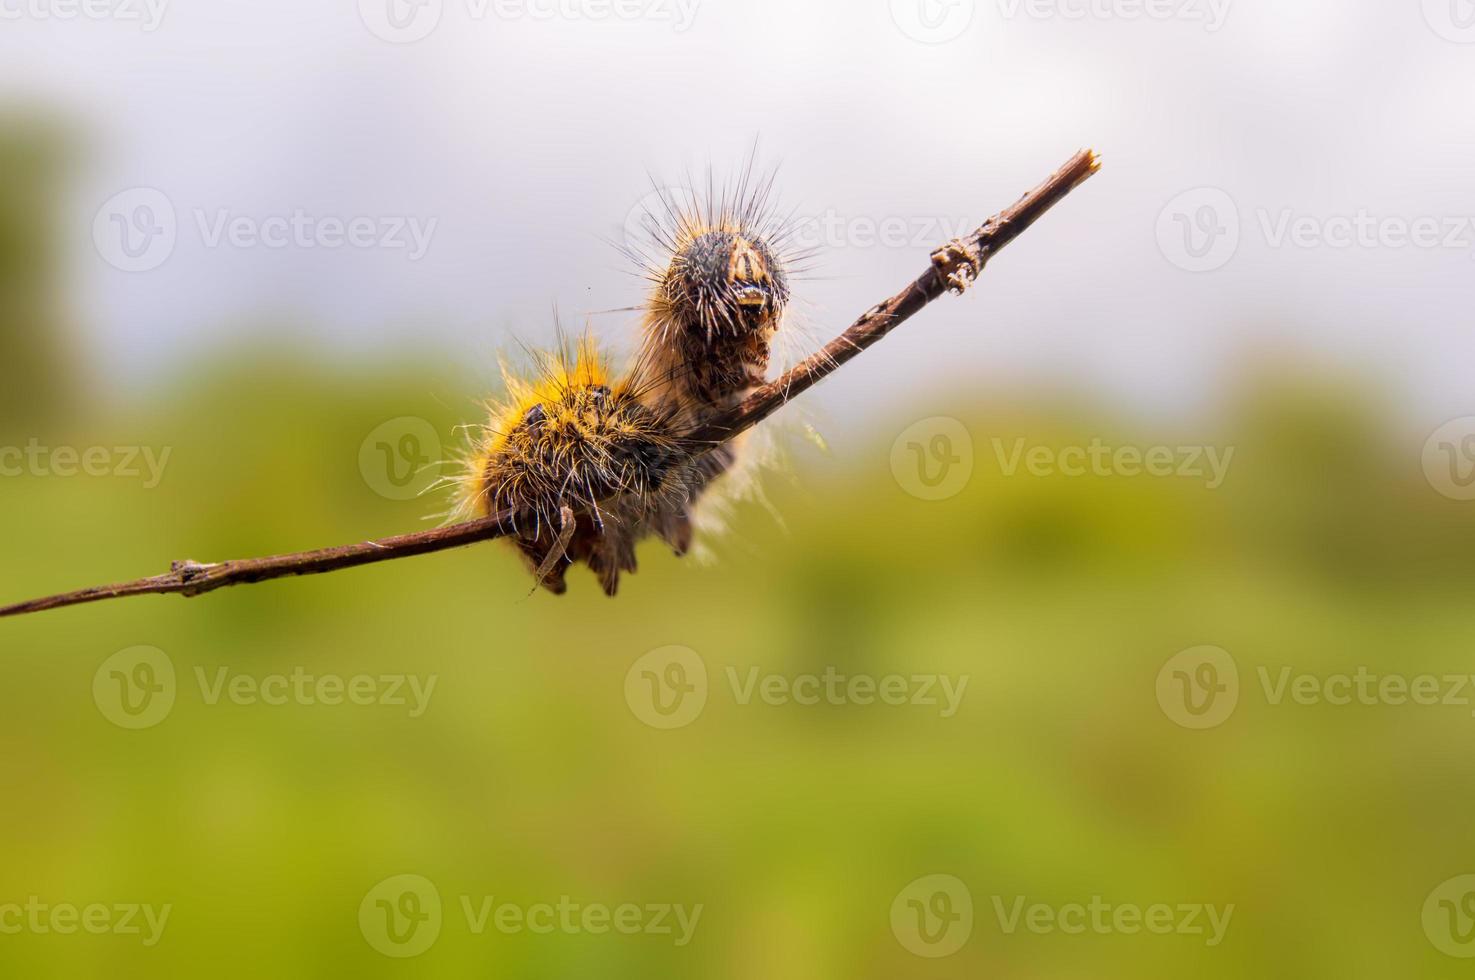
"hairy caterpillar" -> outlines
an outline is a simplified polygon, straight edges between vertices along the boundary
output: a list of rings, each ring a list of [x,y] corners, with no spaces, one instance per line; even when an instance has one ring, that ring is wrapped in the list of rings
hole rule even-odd
[[[503,367],[508,400],[490,406],[491,420],[460,481],[459,514],[484,516],[510,508],[522,523],[512,539],[540,585],[560,595],[566,590],[565,573],[573,563],[587,563],[609,596],[617,592],[621,573],[636,571],[635,546],[651,534],[664,540],[679,557],[692,547],[697,503],[737,462],[742,439],[699,454],[683,448],[682,437],[765,382],[775,336],[783,323],[790,299],[789,275],[796,252],[786,247],[789,230],[769,206],[772,177],[755,182],[751,163],[734,187],[684,206],[662,193],[662,214],[649,214],[651,239],[628,248],[650,282],[633,369],[616,379],[591,340],[541,356],[536,378],[525,382]]]
[[[490,419],[459,480],[460,514],[485,516],[505,510],[514,512],[517,532],[508,539],[520,551],[539,584],[560,595],[567,589],[563,578],[570,564],[585,562],[599,577],[607,593],[614,594],[621,571],[634,571],[635,523],[650,510],[673,506],[686,496],[678,469],[682,462],[669,413],[643,402],[638,371],[616,379],[591,340],[585,338],[574,351],[563,343],[554,352],[541,354],[533,380],[518,378],[503,364],[506,400],[489,404]]]

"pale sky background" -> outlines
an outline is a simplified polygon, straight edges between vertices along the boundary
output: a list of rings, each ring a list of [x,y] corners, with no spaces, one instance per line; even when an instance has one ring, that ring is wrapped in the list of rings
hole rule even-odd
[[[1475,42],[1475,6],[1468,0],[1173,0],[502,0],[421,0],[172,0],[150,31],[147,0],[86,0],[110,17],[64,19],[82,0],[0,0],[0,86],[9,101],[55,106],[89,138],[71,222],[77,316],[106,370],[125,385],[148,384],[267,322],[352,358],[413,344],[444,348],[448,362],[490,365],[498,349],[549,335],[555,305],[568,323],[638,302],[642,289],[612,245],[656,175],[678,184],[687,170],[734,168],[757,138],[762,161],[780,165],[780,200],[806,215],[837,215],[853,232],[823,250],[816,276],[796,289],[815,337],[825,339],[925,269],[929,248],[1009,203],[1083,145],[1102,151],[1107,167],[999,259],[978,292],[940,302],[816,394],[821,415],[1000,382],[1065,381],[1166,419],[1211,405],[1246,352],[1284,349],[1315,363],[1372,366],[1393,385],[1411,418],[1432,422],[1475,413]],[[259,221],[300,211],[317,217],[434,220],[427,254],[413,262],[405,249],[210,246],[199,226],[227,214]],[[112,266],[93,239],[100,208],[117,194],[141,186],[162,192],[178,218],[176,244],[156,268],[131,273]],[[1284,218],[1312,218],[1310,236],[1362,213],[1383,226],[1373,242],[1340,247],[1274,241]],[[1434,217],[1442,245],[1397,247],[1398,226]],[[910,228],[898,243],[869,243],[865,223],[892,220]],[[631,314],[598,315],[594,328],[616,342],[630,334]],[[1194,227],[1227,230],[1237,217],[1240,231],[1205,240],[1201,259],[1183,250]],[[422,40],[384,41],[390,2]],[[601,15],[615,8],[650,12],[633,20]]]

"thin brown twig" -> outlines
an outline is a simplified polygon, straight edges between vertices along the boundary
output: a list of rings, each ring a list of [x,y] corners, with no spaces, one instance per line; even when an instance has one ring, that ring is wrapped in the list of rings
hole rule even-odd
[[[933,266],[906,289],[868,311],[841,335],[777,380],[757,390],[733,410],[714,419],[687,437],[690,442],[715,446],[767,418],[779,408],[814,385],[948,291],[962,292],[982,272],[987,262],[1100,167],[1100,158],[1091,150],[1082,150],[1047,180],[965,238],[952,242],[933,254]]]
[[[933,254],[933,267],[899,293],[868,311],[835,340],[775,381],[762,386],[736,408],[711,420],[685,438],[693,452],[706,452],[749,429],[810,388],[946,292],[961,292],[977,278],[988,261],[1101,166],[1098,156],[1084,149],[1042,184],[968,236],[950,243]],[[503,512],[488,518],[375,541],[286,555],[204,564],[191,561],[174,562],[169,573],[122,584],[90,588],[0,608],[0,618],[135,595],[176,594],[193,597],[225,587],[286,577],[318,574],[461,547],[513,533],[513,513]]]

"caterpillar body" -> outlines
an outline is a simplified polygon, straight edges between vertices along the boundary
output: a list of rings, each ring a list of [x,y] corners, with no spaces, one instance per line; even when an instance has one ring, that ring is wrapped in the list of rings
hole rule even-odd
[[[489,404],[490,418],[459,482],[462,516],[485,516],[511,511],[516,533],[509,538],[544,587],[561,595],[568,566],[586,562],[612,595],[622,571],[634,570],[633,536],[619,526],[662,504],[668,497],[685,498],[676,468],[682,461],[668,413],[641,401],[638,375],[615,378],[592,341],[586,338],[572,351],[565,345],[540,357],[533,380],[525,380],[503,366],[506,400]]]

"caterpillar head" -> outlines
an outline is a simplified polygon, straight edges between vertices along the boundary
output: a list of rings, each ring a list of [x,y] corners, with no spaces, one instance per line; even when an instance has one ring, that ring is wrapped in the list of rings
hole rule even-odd
[[[668,379],[673,401],[699,413],[732,404],[766,379],[774,336],[780,328],[789,300],[788,272],[779,251],[745,222],[729,221],[714,226],[697,223],[680,236],[664,269],[660,271],[647,315],[645,352]]]
[[[765,239],[742,228],[720,228],[699,232],[675,251],[659,286],[658,304],[666,315],[676,321],[672,326],[705,342],[717,335],[740,337],[774,330],[790,296],[785,268]]]
[[[790,299],[790,282],[794,261],[803,257],[792,248],[792,229],[779,219],[770,203],[772,178],[755,179],[751,162],[736,184],[720,192],[709,188],[705,197],[672,191],[661,192],[659,208],[645,212],[651,240],[632,247],[630,253],[643,264],[652,289],[646,306],[642,355],[665,385],[661,397],[696,415],[729,406],[766,378],[773,339],[781,327]]]

